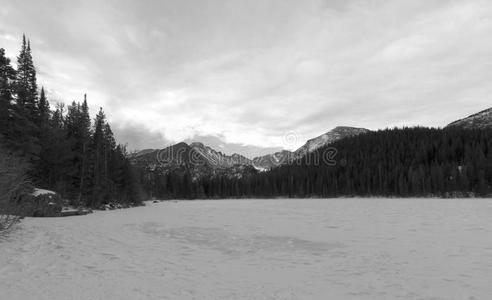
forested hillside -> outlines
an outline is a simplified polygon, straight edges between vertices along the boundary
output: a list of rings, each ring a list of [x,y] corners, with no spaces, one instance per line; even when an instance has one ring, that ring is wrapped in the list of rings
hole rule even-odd
[[[21,158],[28,166],[27,176],[32,184],[37,187],[56,191],[76,206],[97,207],[104,203],[115,202],[129,204],[139,204],[141,200],[141,192],[132,167],[127,158],[125,147],[117,144],[102,108],[92,121],[91,119],[86,96],[79,102],[73,102],[67,106],[59,102],[55,107],[50,106],[44,87],[39,88],[34,63],[32,58],[30,41],[23,37],[20,53],[17,58],[17,68],[13,67],[4,50],[0,48],[0,142],[4,147],[3,154]]]
[[[452,128],[440,129],[418,128],[404,128],[377,131],[346,138],[320,149],[289,165],[279,167],[267,172],[235,178],[220,177],[204,178],[194,181],[186,174],[170,174],[153,179],[158,181],[147,182],[147,188],[151,189],[157,197],[208,198],[251,197],[320,197],[365,196],[423,197],[432,196],[489,196],[492,192],[492,130]]]

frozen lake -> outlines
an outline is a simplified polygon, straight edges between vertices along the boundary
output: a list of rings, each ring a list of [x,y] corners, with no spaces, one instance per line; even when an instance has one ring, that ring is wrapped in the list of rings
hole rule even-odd
[[[492,200],[482,199],[320,199],[316,200],[251,200],[168,202],[149,204],[145,207],[96,213],[85,216],[65,218],[26,219],[10,237],[0,241],[0,298],[7,299],[291,299],[490,299],[492,292]]]

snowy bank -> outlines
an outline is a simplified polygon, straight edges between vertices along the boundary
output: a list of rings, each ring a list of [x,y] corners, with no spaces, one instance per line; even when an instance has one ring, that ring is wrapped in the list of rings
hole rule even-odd
[[[56,192],[44,189],[36,188],[34,188],[34,191],[30,194],[36,197],[42,195],[56,195]]]

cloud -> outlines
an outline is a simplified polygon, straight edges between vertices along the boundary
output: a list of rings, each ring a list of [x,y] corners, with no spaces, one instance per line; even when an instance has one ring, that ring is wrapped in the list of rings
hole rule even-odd
[[[120,136],[133,148],[150,148],[169,141],[179,141],[195,136],[221,137],[229,143],[283,148],[283,137],[292,132],[299,136],[298,145],[288,145],[293,150],[309,139],[342,124],[373,129],[406,125],[442,126],[454,120],[490,106],[492,69],[489,64],[492,53],[492,3],[482,0],[460,1],[431,1],[284,0],[130,1],[97,1],[28,0],[24,1],[3,1],[0,11],[0,42],[15,59],[23,31],[31,38],[40,82],[66,101],[81,99],[86,91],[93,112],[103,105],[112,124],[118,124]]]
[[[166,139],[164,135],[161,133],[145,127],[145,125],[138,124],[134,123],[130,123],[122,124],[117,122],[112,124],[112,128],[114,132],[115,136],[119,143],[122,143],[123,145],[127,145],[127,150],[130,151],[148,149],[162,149],[172,144],[170,140]]]
[[[251,145],[236,143],[229,143],[226,141],[224,136],[216,136],[208,135],[204,136],[196,135],[192,137],[183,141],[189,144],[195,142],[200,142],[216,150],[228,155],[231,155],[235,153],[239,154],[251,159],[256,157],[265,155],[277,152],[284,149],[281,147],[259,147]]]

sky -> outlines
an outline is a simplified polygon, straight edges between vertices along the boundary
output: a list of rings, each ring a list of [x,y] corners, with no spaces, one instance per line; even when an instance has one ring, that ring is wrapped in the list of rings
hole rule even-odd
[[[31,40],[39,84],[46,87],[51,102],[81,100],[86,92],[92,113],[103,107],[119,142],[128,144],[129,149],[159,148],[184,140],[216,141],[227,149],[227,145],[244,146],[250,149],[296,149],[308,139],[324,133],[337,126],[356,126],[375,130],[396,126],[444,126],[453,121],[492,106],[492,1],[382,0],[136,0],[93,1],[38,0],[0,0],[0,45],[14,61],[19,50],[22,34],[26,34]]]

